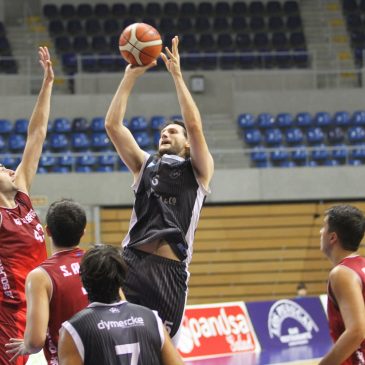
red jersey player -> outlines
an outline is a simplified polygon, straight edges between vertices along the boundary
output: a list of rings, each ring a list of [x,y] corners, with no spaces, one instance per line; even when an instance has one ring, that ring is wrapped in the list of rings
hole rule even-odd
[[[356,208],[348,205],[339,205],[331,208],[326,212],[323,226],[321,230],[321,249],[334,265],[329,275],[328,288],[328,316],[331,335],[335,343],[333,347],[321,361],[319,365],[365,365],[365,258],[358,255],[357,251],[365,232],[365,218],[362,212]]]
[[[9,358],[5,351],[5,345],[11,337],[22,337],[25,327],[25,321],[26,307],[24,291],[24,286],[26,275],[46,258],[46,250],[43,230],[39,220],[31,204],[28,194],[31,184],[36,172],[46,134],[50,110],[50,101],[54,77],[50,56],[47,47],[39,47],[39,59],[44,71],[43,83],[29,123],[27,139],[21,162],[15,172],[0,166],[0,293],[0,364],[9,364]],[[16,364],[23,364],[24,359],[20,359]]]
[[[15,359],[20,355],[35,353],[43,349],[49,365],[58,365],[58,352],[57,354],[59,330],[63,322],[69,319],[76,313],[87,306],[88,302],[86,291],[83,289],[79,273],[80,262],[84,252],[77,247],[86,227],[86,215],[84,209],[76,202],[69,200],[61,200],[51,204],[46,215],[47,233],[52,238],[52,256],[45,261],[37,268],[29,273],[26,280],[27,318],[24,339],[12,338],[6,346],[9,354],[13,354]]]

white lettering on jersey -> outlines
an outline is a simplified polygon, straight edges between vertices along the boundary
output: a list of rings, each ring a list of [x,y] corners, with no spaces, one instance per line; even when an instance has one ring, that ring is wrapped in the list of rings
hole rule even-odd
[[[113,328],[123,328],[127,327],[144,326],[144,321],[142,317],[133,317],[133,316],[123,321],[107,321],[101,320],[97,325],[100,330],[106,329],[109,330]]]
[[[69,265],[69,267],[66,266],[68,265],[62,265],[61,264],[60,269],[63,273],[63,276],[66,277],[74,275],[79,275],[80,264],[78,262],[74,262]]]
[[[14,297],[12,290],[10,290],[10,286],[7,274],[5,271],[2,261],[0,259],[0,280],[3,291],[4,291],[4,295],[8,297],[13,299]]]

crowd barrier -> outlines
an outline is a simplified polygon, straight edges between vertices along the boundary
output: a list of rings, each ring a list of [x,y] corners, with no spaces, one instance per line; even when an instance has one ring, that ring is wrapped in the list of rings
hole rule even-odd
[[[309,297],[257,302],[235,302],[187,306],[182,325],[182,330],[178,348],[185,361],[195,360],[192,364],[198,365],[200,360],[215,358],[225,357],[224,363],[230,363],[227,357],[240,356],[240,363],[247,365],[261,365],[322,358],[332,346],[332,341],[330,337],[326,312],[326,297],[315,297]],[[208,363],[202,360],[202,364]]]

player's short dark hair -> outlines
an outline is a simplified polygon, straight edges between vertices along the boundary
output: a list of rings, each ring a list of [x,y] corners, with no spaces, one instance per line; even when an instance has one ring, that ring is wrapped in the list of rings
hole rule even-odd
[[[123,285],[127,269],[127,267],[122,257],[120,249],[109,245],[97,245],[86,252],[81,261],[80,270],[81,279],[84,287],[88,294],[89,301],[91,302],[112,303],[120,300],[119,290]]]
[[[325,212],[328,224],[328,231],[336,233],[343,249],[351,251],[357,251],[365,233],[365,218],[363,213],[356,207],[349,205],[337,205],[332,207]]]
[[[307,289],[307,287],[305,283],[303,282],[299,282],[297,285],[297,290],[306,289]]]
[[[184,135],[187,139],[187,132],[186,127],[183,121],[181,120],[171,120],[166,122],[160,127],[160,131],[161,131],[167,127],[167,126],[175,124],[181,126],[183,129],[184,131]]]
[[[78,245],[86,227],[86,213],[82,206],[78,203],[68,198],[53,202],[49,207],[46,217],[46,223],[51,235],[54,244],[59,247],[70,247]]]

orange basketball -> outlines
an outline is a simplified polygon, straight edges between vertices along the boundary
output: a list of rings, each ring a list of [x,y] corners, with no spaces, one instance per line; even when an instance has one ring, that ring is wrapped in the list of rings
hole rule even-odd
[[[159,57],[162,49],[162,41],[159,32],[153,27],[144,23],[134,23],[124,29],[119,39],[119,47],[121,54],[126,61],[131,64],[140,66],[149,64]]]

